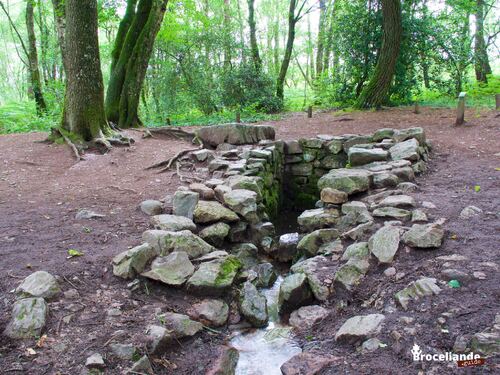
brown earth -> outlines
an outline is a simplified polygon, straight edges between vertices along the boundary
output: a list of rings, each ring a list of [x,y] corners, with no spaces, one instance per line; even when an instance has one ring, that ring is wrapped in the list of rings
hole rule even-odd
[[[140,243],[140,236],[148,226],[148,218],[138,210],[138,203],[147,198],[161,198],[175,191],[181,181],[170,172],[159,174],[144,168],[191,146],[184,142],[161,139],[140,139],[140,132],[129,132],[138,141],[130,148],[117,148],[107,155],[89,155],[85,161],[76,163],[67,147],[34,142],[45,139],[45,133],[0,136],[0,262],[2,274],[0,281],[0,332],[8,322],[14,296],[11,292],[24,277],[37,270],[45,270],[59,276],[63,290],[77,288],[80,298],[73,300],[63,298],[51,303],[45,343],[37,348],[34,340],[15,342],[0,335],[0,372],[31,374],[76,374],[82,372],[85,359],[94,352],[104,354],[107,374],[121,374],[131,364],[110,356],[109,342],[131,342],[141,346],[144,327],[154,321],[156,311],[185,312],[196,299],[178,291],[161,288],[153,284],[147,289],[132,293],[127,289],[127,283],[114,277],[110,269],[110,259],[123,250]],[[383,127],[400,128],[423,126],[435,149],[428,173],[418,178],[420,189],[414,196],[420,201],[431,201],[438,207],[427,211],[431,218],[447,217],[447,239],[439,250],[421,252],[400,250],[394,264],[397,270],[407,275],[395,283],[383,275],[383,268],[372,268],[349,305],[339,310],[334,299],[327,304],[332,310],[330,317],[309,331],[299,334],[299,340],[305,348],[344,358],[324,374],[412,374],[422,370],[426,373],[499,373],[498,358],[488,359],[486,366],[466,371],[431,363],[423,365],[412,363],[409,351],[414,342],[429,351],[444,352],[451,349],[458,334],[473,334],[492,326],[495,314],[500,312],[499,242],[500,192],[499,175],[500,159],[500,120],[493,111],[468,110],[466,126],[454,127],[454,110],[422,108],[422,114],[414,115],[409,107],[382,111],[341,114],[321,113],[308,120],[303,114],[294,114],[274,123],[278,138],[292,139],[319,134],[367,133]],[[334,344],[333,335],[348,317],[377,311],[373,306],[361,309],[360,305],[381,286],[381,297],[386,301],[397,291],[419,276],[438,277],[444,266],[435,256],[459,254],[470,259],[448,266],[472,273],[478,271],[486,273],[486,280],[473,279],[458,289],[445,288],[439,296],[425,299],[411,306],[409,312],[392,314],[386,325],[400,334],[384,330],[380,338],[388,346],[371,354],[357,354],[352,346]],[[226,339],[228,332],[223,330],[219,335],[208,330],[191,341],[182,342],[153,363],[156,374],[203,374],[213,361],[216,347]],[[483,208],[483,214],[467,221],[458,218],[460,211],[470,204]],[[76,220],[74,215],[83,207],[105,215],[103,219]],[[415,317],[414,332],[404,330],[405,325],[397,320],[400,316]],[[84,253],[82,257],[67,259],[67,249],[76,249]],[[444,311],[452,313],[442,326],[436,321]],[[106,316],[109,308],[120,308],[121,316]],[[26,348],[34,348],[36,354],[29,354]]]

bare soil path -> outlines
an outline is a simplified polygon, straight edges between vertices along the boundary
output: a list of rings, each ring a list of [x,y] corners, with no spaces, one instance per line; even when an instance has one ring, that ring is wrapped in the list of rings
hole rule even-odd
[[[82,371],[85,358],[94,352],[107,353],[111,337],[120,342],[130,337],[138,337],[146,324],[151,322],[157,309],[185,312],[194,300],[174,291],[147,290],[131,295],[124,281],[114,278],[110,269],[110,260],[116,254],[140,242],[140,236],[148,226],[148,218],[138,210],[138,203],[149,198],[158,199],[174,192],[181,182],[171,173],[158,174],[144,168],[192,146],[182,141],[159,139],[140,139],[140,133],[130,132],[138,142],[130,148],[117,148],[107,155],[89,155],[85,161],[76,164],[68,147],[37,143],[47,135],[38,133],[0,136],[0,314],[0,332],[8,321],[14,296],[10,291],[17,286],[20,280],[36,270],[45,270],[59,276],[64,290],[76,288],[80,297],[74,300],[64,298],[52,303],[46,342],[39,348],[32,342],[13,342],[0,335],[0,368],[15,373],[38,374],[76,374]],[[339,116],[334,113],[320,113],[308,120],[304,114],[294,114],[274,123],[279,139],[292,139],[319,134],[367,133],[383,127],[400,128],[423,126],[435,149],[428,173],[417,180],[421,188],[415,196],[421,201],[432,201],[438,208],[428,211],[432,218],[447,217],[448,237],[440,251],[440,255],[461,254],[470,260],[457,266],[470,272],[484,272],[485,280],[474,279],[460,289],[444,291],[435,301],[422,304],[415,337],[401,330],[403,337],[396,340],[390,331],[381,339],[389,345],[385,350],[360,357],[349,348],[333,345],[333,335],[346,318],[355,314],[354,306],[348,306],[332,319],[302,337],[304,346],[346,358],[343,362],[327,373],[403,373],[416,373],[421,368],[411,362],[407,352],[414,341],[444,351],[449,350],[459,332],[472,334],[492,325],[495,313],[499,313],[500,257],[500,118],[492,111],[469,110],[466,116],[469,122],[463,127],[454,127],[454,110],[422,108],[422,113],[416,116],[409,107],[376,112],[348,113]],[[226,337],[206,331],[200,337],[175,348],[153,364],[158,374],[202,374],[213,359],[213,349]],[[397,285],[386,285],[388,294],[400,289],[417,276],[438,276],[443,264],[435,261],[435,253],[407,253],[402,251],[395,267],[408,275]],[[369,273],[357,298],[367,299],[381,280],[383,268]],[[458,218],[460,211],[469,204],[483,208],[483,215],[464,221]],[[444,333],[435,324],[441,313],[454,309],[460,312],[447,322],[448,333]],[[83,207],[107,216],[100,219],[76,220],[74,215]],[[106,374],[122,374],[124,362],[109,357]],[[82,257],[67,259],[67,249],[76,249],[84,253]],[[498,370],[498,361],[482,368],[480,372],[493,373]],[[110,308],[120,308],[120,316],[108,316]],[[32,346],[38,354],[32,356],[25,351]]]

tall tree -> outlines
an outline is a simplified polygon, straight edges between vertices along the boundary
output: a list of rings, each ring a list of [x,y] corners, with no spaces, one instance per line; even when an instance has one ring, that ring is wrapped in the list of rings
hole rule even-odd
[[[47,106],[43,95],[42,86],[40,75],[38,55],[36,41],[36,36],[34,26],[34,7],[33,0],[27,0],[26,11],[26,22],[28,38],[28,59],[30,79],[31,87],[35,101],[38,115],[46,111]]]
[[[399,54],[402,35],[402,24],[400,0],[381,0],[383,20],[383,32],[382,43],[374,73],[371,78],[369,83],[365,86],[357,101],[356,106],[360,108],[379,107],[387,100],[387,96],[392,83]]]
[[[256,32],[255,10],[254,6],[255,0],[248,0],[249,19],[248,19],[250,31],[250,42],[252,59],[255,67],[257,71],[260,71],[262,67],[262,61],[259,53],[259,49],[257,41]]]
[[[304,15],[309,13],[312,8],[309,8],[306,12],[304,8],[308,0],[302,0],[299,6],[300,1],[294,0],[290,0],[288,15],[288,32],[284,56],[281,64],[276,86],[276,95],[280,100],[284,100],[284,84],[292,55],[296,31],[296,24]]]
[[[65,42],[67,84],[66,88],[64,116],[62,124],[63,129],[74,134],[83,141],[102,140],[110,131],[106,118],[104,108],[104,88],[100,62],[98,39],[97,0],[65,0],[66,25]]]
[[[160,28],[166,8],[168,0],[138,0],[128,0],[125,15],[121,22],[115,41],[112,59],[112,69],[106,97],[106,113],[108,120],[122,128],[138,127],[141,123],[138,114],[140,95],[147,69],[149,60],[152,53],[156,36]]]
[[[487,48],[484,37],[484,28],[485,4],[484,0],[476,0],[475,27],[476,25],[475,38],[474,54],[475,62],[475,73],[477,81],[487,83],[487,75],[492,73],[491,67],[489,61],[487,52]]]
[[[316,75],[319,76],[322,74],[323,70],[324,57],[325,47],[325,41],[327,21],[326,4],[325,0],[319,0],[319,7],[320,13],[318,29],[317,43],[316,62]]]
[[[58,42],[61,54],[61,58],[63,65],[65,71],[66,69],[66,56],[65,47],[66,49],[65,40],[66,24],[65,7],[64,0],[52,0],[54,16],[54,20],[56,28]]]

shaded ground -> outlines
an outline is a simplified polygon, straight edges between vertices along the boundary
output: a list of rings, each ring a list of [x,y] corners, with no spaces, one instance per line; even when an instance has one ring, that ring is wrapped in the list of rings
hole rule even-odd
[[[108,155],[90,157],[76,165],[70,152],[65,146],[51,146],[33,142],[44,139],[44,134],[9,135],[0,137],[0,260],[2,275],[0,279],[0,332],[8,321],[14,296],[10,292],[24,277],[37,270],[45,270],[60,276],[63,289],[77,288],[80,298],[73,300],[63,298],[52,303],[45,344],[38,349],[33,341],[13,342],[0,335],[0,368],[14,372],[36,374],[74,374],[82,371],[85,358],[97,351],[106,356],[110,341],[141,343],[141,333],[146,325],[154,321],[155,309],[185,312],[195,299],[173,291],[150,289],[131,294],[125,282],[112,276],[109,262],[114,255],[140,242],[140,236],[148,225],[148,218],[136,208],[146,198],[160,198],[175,191],[180,181],[170,173],[158,174],[143,168],[192,146],[180,141],[150,139],[140,140],[140,133],[130,132],[137,142],[131,149],[118,148]],[[479,271],[486,274],[486,280],[474,279],[459,289],[445,289],[436,299],[427,299],[416,307],[418,311],[400,315],[418,317],[410,328],[415,328],[416,339],[400,322],[400,336],[386,332],[381,338],[388,348],[361,357],[351,347],[334,345],[333,336],[345,319],[360,312],[359,305],[375,292],[377,284],[382,283],[386,299],[418,276],[438,276],[444,262],[435,260],[436,252],[407,252],[401,249],[393,266],[407,275],[395,284],[382,275],[383,269],[372,269],[352,304],[338,311],[332,300],[330,318],[301,336],[304,347],[339,356],[345,359],[326,373],[395,373],[415,373],[422,368],[411,361],[408,350],[414,342],[441,352],[450,350],[457,334],[473,334],[491,326],[499,307],[500,184],[496,168],[500,167],[500,121],[492,111],[468,112],[468,125],[459,128],[453,127],[454,111],[423,108],[420,115],[413,114],[409,108],[373,112],[345,114],[322,113],[309,120],[302,114],[295,114],[275,123],[278,138],[292,139],[319,134],[367,133],[383,127],[400,128],[423,126],[435,149],[429,172],[417,180],[422,189],[414,195],[419,201],[432,201],[438,208],[427,211],[432,218],[446,217],[449,234],[438,255],[460,254],[470,259],[452,266],[470,272]],[[158,374],[202,374],[212,360],[214,347],[225,340],[224,335],[206,331],[196,339],[181,344],[153,363]],[[466,221],[457,218],[461,209],[471,203],[485,210],[483,215]],[[75,214],[82,207],[104,214],[106,218],[81,221],[75,220]],[[106,373],[121,374],[128,364],[108,356]],[[452,311],[445,324],[448,334],[436,322],[441,313]],[[498,362],[493,361],[475,372],[498,372]],[[67,249],[76,249],[84,253],[84,257],[67,259]],[[121,316],[106,316],[109,308],[120,308]],[[458,370],[436,367],[434,373],[452,373]],[[27,347],[35,347],[36,355],[26,354]],[[361,310],[366,314],[376,310],[371,307]],[[478,193],[474,191],[475,184],[482,188]]]

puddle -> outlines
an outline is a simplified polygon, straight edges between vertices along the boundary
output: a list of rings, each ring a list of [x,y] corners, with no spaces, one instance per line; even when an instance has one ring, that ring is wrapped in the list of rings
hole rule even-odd
[[[261,290],[267,300],[269,316],[269,323],[267,327],[254,330],[250,332],[237,334],[231,341],[231,345],[239,351],[239,359],[235,373],[237,375],[282,375],[280,368],[282,364],[295,355],[303,351],[293,339],[291,331],[291,327],[281,324],[278,312],[278,299],[279,289],[283,279],[280,275],[272,288]]]

